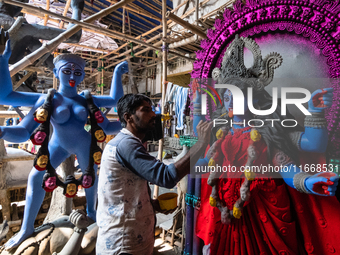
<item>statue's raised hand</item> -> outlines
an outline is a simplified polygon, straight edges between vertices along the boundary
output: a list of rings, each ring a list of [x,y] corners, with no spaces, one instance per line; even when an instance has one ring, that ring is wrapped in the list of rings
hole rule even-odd
[[[116,66],[116,70],[120,73],[118,74],[123,74],[128,72],[129,71],[128,64],[128,63],[129,62],[125,61],[120,63]]]
[[[329,108],[332,104],[333,94],[333,88],[326,88],[324,89],[319,89],[312,93],[311,98],[308,103],[308,110],[311,112],[321,112],[325,109]]]
[[[6,32],[1,28],[0,33],[0,60],[2,63],[4,60],[7,65],[8,63],[8,61],[11,55],[11,50],[10,45],[9,34]]]
[[[339,180],[339,176],[336,174],[332,172],[322,172],[307,178],[305,181],[306,188],[313,194],[315,194],[325,196],[334,196],[338,185]]]

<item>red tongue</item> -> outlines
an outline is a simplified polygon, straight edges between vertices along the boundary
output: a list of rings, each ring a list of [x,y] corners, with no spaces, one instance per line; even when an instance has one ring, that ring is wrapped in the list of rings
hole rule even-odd
[[[70,79],[69,84],[72,88],[73,87],[75,86],[75,81],[71,80]]]
[[[229,109],[228,117],[229,116],[231,119],[233,116],[233,109]]]

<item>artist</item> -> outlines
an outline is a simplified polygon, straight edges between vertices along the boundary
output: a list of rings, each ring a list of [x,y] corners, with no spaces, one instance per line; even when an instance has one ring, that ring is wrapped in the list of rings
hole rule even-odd
[[[96,249],[97,254],[115,254],[148,255],[153,253],[154,239],[155,213],[151,200],[148,182],[167,188],[171,188],[190,171],[190,164],[194,165],[206,148],[210,140],[211,123],[201,121],[197,127],[198,141],[183,158],[174,164],[166,165],[149,155],[141,142],[149,130],[154,128],[156,114],[152,111],[150,98],[140,94],[127,94],[119,100],[117,106],[119,119],[123,128],[119,134],[107,144],[104,150],[101,165],[101,170],[99,175],[98,206],[97,222],[99,227]]]

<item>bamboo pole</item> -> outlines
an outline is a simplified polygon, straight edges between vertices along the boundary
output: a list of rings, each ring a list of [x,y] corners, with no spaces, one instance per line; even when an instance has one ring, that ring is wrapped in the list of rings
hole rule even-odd
[[[96,91],[97,95],[100,89],[101,88],[97,86],[101,84],[101,72],[97,72],[96,77],[96,79],[97,84]],[[100,69],[102,67],[101,64],[102,63],[99,59],[97,65],[98,69]]]
[[[179,24],[185,28],[186,28],[201,37],[205,39],[207,39],[207,35],[200,29],[197,26],[193,25],[186,21],[180,18],[174,14],[170,12],[167,12],[166,14],[166,18],[168,18]]]
[[[162,51],[163,49],[162,60],[162,68],[163,66],[162,74],[163,78],[161,90],[162,94],[162,99],[161,112],[163,116],[164,114],[165,94],[166,88],[165,88],[167,81],[167,58],[168,56],[166,38],[167,40],[167,26],[166,13],[167,9],[166,0],[162,0],[162,19],[163,33],[162,31],[163,36]],[[163,148],[164,143],[164,139],[159,140],[158,160],[162,160]],[[159,189],[159,187],[155,185],[154,187],[154,191],[153,198],[157,200]],[[164,132],[164,123],[162,123],[162,132]]]
[[[44,26],[46,26],[48,21],[49,17],[46,13],[44,19]],[[46,0],[46,10],[49,10],[50,8],[50,0]]]
[[[64,8],[65,8],[63,12],[63,13],[64,18],[67,14],[68,10],[69,9],[71,4],[71,0],[67,0],[66,4]],[[59,25],[59,28],[63,28],[64,24],[64,22],[62,19]],[[48,1],[50,0],[46,0]]]
[[[103,87],[104,81],[104,63],[102,59],[101,64],[102,69],[101,72],[101,83],[100,81],[101,87],[100,86],[101,89],[101,95],[105,94],[104,93]]]
[[[15,90],[24,82],[34,73],[30,71],[31,72],[29,72],[25,75],[13,86],[13,90]]]
[[[122,33],[125,34],[126,33],[125,30],[126,27],[125,22],[125,7],[123,7],[122,16]]]
[[[108,50],[100,49],[93,47],[89,47],[91,46],[84,45],[73,43],[65,43],[71,46],[78,47],[80,47],[96,51],[99,51],[105,53],[111,52]]]
[[[127,10],[128,24],[129,30],[129,34],[131,37],[131,26],[129,13]]]
[[[23,69],[28,65],[33,63],[45,54],[52,51],[61,43],[67,39],[80,30],[82,26],[78,24],[67,30],[46,44],[41,47],[41,48],[25,57],[20,61],[10,67],[10,73],[12,77],[15,74],[19,71]],[[123,0],[118,3],[103,10],[87,18],[82,22],[78,22],[84,26],[91,24],[83,24],[88,23],[105,16],[117,9],[122,7],[128,3],[134,0]],[[3,2],[14,5],[29,9],[34,9],[32,10],[40,9],[48,14],[52,13],[54,17],[57,14],[38,8],[19,2],[11,0],[3,0]],[[70,21],[74,21],[72,18]]]

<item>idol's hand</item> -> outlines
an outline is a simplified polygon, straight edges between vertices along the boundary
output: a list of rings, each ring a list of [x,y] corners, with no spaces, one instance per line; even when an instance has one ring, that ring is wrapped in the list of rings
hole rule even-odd
[[[81,210],[73,210],[70,215],[69,218],[72,224],[73,223],[77,228],[81,229],[85,229],[89,226],[90,222],[89,217],[87,217],[85,212]]]
[[[336,191],[339,179],[338,175],[332,172],[322,172],[309,177],[305,180],[305,185],[308,190],[312,193],[317,195],[326,196],[334,196]]]
[[[128,63],[129,62],[125,61],[120,63],[116,66],[115,71],[116,69],[118,73],[119,71],[119,75],[120,73],[121,75],[128,72],[129,71],[128,67]]]
[[[2,62],[6,64],[8,64],[8,61],[11,55],[11,50],[10,45],[9,34],[2,29],[0,31],[0,54],[3,54],[1,55],[0,56],[0,62]]]
[[[309,111],[312,112],[321,112],[325,109],[329,108],[332,104],[333,94],[333,88],[327,88],[323,89],[319,89],[312,93],[311,98],[308,103]]]

